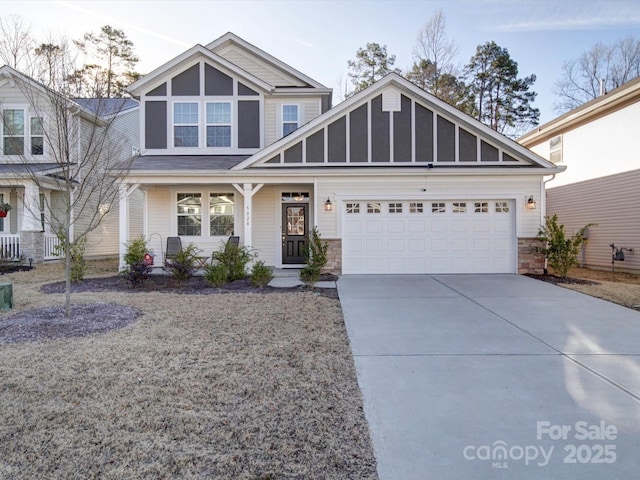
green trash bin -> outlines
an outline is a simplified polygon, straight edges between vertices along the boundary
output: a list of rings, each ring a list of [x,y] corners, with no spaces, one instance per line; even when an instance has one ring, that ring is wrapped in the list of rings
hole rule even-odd
[[[8,310],[12,309],[13,305],[12,284],[10,283],[0,283],[0,310]]]

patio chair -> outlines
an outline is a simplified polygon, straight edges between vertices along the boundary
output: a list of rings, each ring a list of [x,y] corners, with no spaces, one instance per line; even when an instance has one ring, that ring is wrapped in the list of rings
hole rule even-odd
[[[237,249],[239,245],[239,236],[230,236],[225,246],[225,251],[226,251],[232,248],[236,248]]]
[[[182,250],[182,245],[180,237],[167,237],[167,241],[165,253],[164,263],[166,264],[168,259],[170,261],[175,259],[175,258]]]

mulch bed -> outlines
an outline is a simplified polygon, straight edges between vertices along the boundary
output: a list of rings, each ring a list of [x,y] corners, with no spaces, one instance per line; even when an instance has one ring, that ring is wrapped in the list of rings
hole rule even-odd
[[[132,288],[131,283],[118,276],[85,279],[71,284],[71,293],[98,292],[127,292],[131,293],[154,292],[160,291],[169,293],[186,294],[201,294],[205,295],[212,294],[239,293],[263,293],[306,292],[311,291],[319,295],[329,298],[338,299],[337,289],[317,288],[312,289],[304,285],[288,288],[277,288],[269,286],[262,288],[252,285],[249,279],[238,280],[218,288],[211,285],[202,277],[194,277],[182,282],[176,281],[173,277],[165,275],[151,275],[143,284]],[[57,282],[43,285],[40,289],[44,294],[63,293],[65,289],[65,282]],[[321,281],[337,281],[337,276],[328,274],[321,277]]]
[[[9,264],[0,265],[0,275],[10,274],[11,273],[29,271],[36,267],[31,266],[16,264],[15,265]]]
[[[549,274],[540,275],[532,274],[525,274],[525,276],[557,285],[560,284],[588,285],[597,285],[600,283],[594,281],[583,279],[568,277],[563,278],[555,275]]]

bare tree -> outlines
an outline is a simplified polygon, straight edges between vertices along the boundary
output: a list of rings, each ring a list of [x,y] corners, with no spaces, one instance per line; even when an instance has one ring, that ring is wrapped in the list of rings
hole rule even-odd
[[[8,67],[3,67],[3,73],[12,76],[14,88],[25,98],[28,110],[3,109],[2,123],[4,136],[11,139],[5,146],[5,154],[11,157],[21,173],[24,190],[23,201],[26,215],[34,225],[42,218],[58,235],[65,258],[65,303],[67,317],[71,312],[72,252],[83,243],[88,234],[97,228],[118,201],[118,181],[128,170],[131,160],[132,149],[125,130],[119,126],[119,115],[130,100],[124,99],[95,99],[79,102],[69,97],[64,58],[57,58],[55,70],[51,71],[50,85],[46,86]],[[50,192],[49,196],[39,194],[45,191]],[[41,217],[43,206],[46,215]]]
[[[24,72],[28,72],[30,65],[30,55],[32,51],[34,43],[30,28],[23,18],[19,16],[11,15],[0,19],[0,64],[3,63],[13,68]]]
[[[414,49],[414,64],[411,70],[406,77],[440,99],[440,92],[443,88],[441,78],[446,75],[456,77],[459,71],[455,61],[458,52],[458,48],[455,43],[447,38],[446,29],[446,19],[442,10],[438,8],[427,23],[420,28]]]
[[[640,39],[629,36],[618,41],[611,45],[597,43],[589,50],[576,59],[565,61],[562,68],[562,77],[554,85],[553,91],[560,99],[554,106],[557,113],[563,113],[598,97],[601,92],[601,82],[605,92],[610,91],[639,76],[640,76]]]

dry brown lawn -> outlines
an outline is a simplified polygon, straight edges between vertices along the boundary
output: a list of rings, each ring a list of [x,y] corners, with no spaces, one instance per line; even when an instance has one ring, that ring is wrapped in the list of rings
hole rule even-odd
[[[631,308],[640,304],[640,275],[621,272],[614,272],[603,270],[595,270],[584,268],[572,268],[567,276],[581,279],[590,280],[597,283],[587,285],[567,283],[560,284],[560,286],[581,292],[591,296],[603,299]]]
[[[376,479],[375,462],[339,301],[308,293],[189,295],[157,292],[102,292],[73,294],[75,304],[103,302],[133,307],[143,312],[140,319],[122,328],[84,337],[0,344],[0,479],[177,478],[256,479]],[[15,312],[63,303],[62,294],[41,294],[39,285],[61,279],[58,266],[49,265],[1,277],[14,283]],[[109,262],[91,262],[91,275],[112,275],[115,267]],[[9,314],[0,314],[0,330]]]

